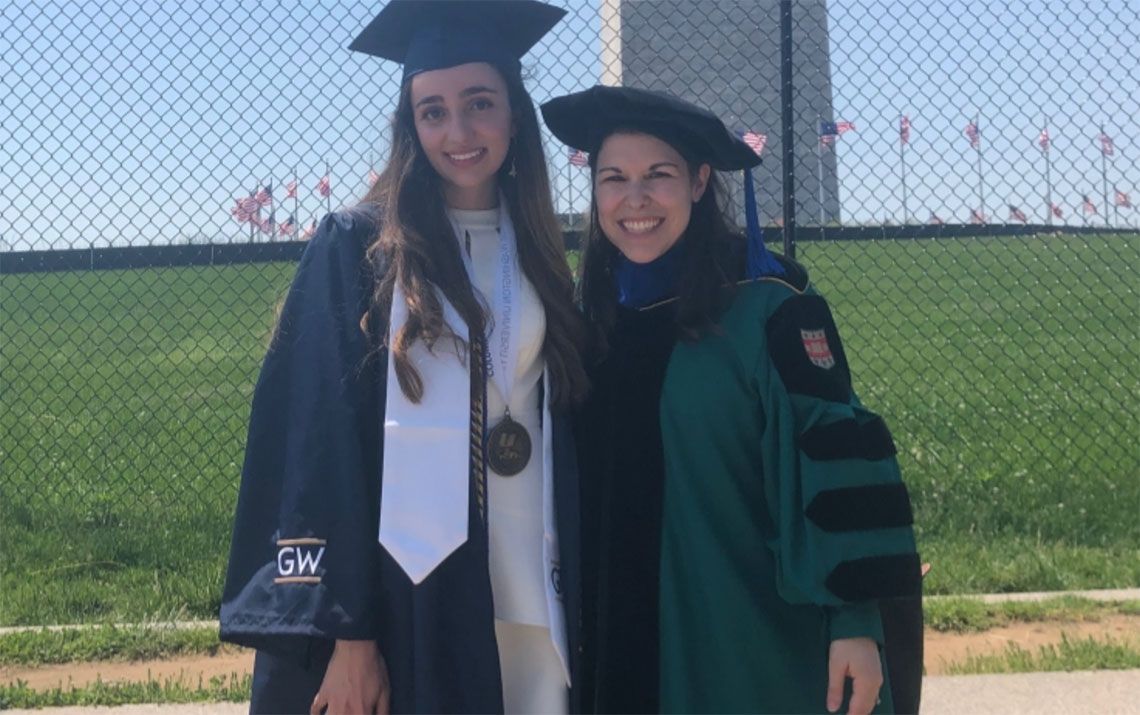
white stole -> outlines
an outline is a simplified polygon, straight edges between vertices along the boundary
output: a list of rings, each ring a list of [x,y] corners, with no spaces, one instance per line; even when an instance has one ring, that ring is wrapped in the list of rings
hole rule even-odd
[[[415,584],[419,584],[467,539],[470,466],[470,375],[468,366],[461,360],[449,340],[438,341],[433,355],[420,340],[409,347],[409,358],[423,379],[424,393],[419,405],[408,400],[399,386],[392,358],[388,360],[380,521],[378,539]],[[500,279],[496,282],[495,305],[498,315],[507,317],[494,322],[489,340],[490,364],[505,396],[509,394],[518,352],[522,274],[518,264],[514,232],[505,197],[500,196]],[[554,471],[549,377],[545,369],[541,443],[544,535],[542,549],[546,599],[552,641],[562,663],[568,686],[570,679],[563,602],[558,583],[559,549],[554,498]],[[397,282],[394,287],[389,328],[389,342],[406,323],[408,315],[406,297]],[[469,343],[468,326],[438,288],[444,321],[456,335]],[[472,279],[470,262],[464,253],[465,265]]]
[[[388,359],[379,540],[416,585],[466,540],[468,532],[468,499],[470,460],[470,371],[454,352],[456,347],[446,339],[440,339],[433,355],[419,339],[408,348],[408,357],[423,378],[423,397],[417,405],[406,398],[397,380],[394,359]],[[406,323],[408,315],[406,299],[397,281],[394,287],[390,319],[390,341]],[[458,337],[468,340],[467,325],[440,292],[445,321]]]

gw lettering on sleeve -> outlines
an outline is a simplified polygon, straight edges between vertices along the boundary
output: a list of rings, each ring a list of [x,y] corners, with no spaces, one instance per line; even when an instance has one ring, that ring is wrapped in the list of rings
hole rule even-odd
[[[296,539],[281,539],[277,541],[277,567],[278,575],[274,580],[275,584],[298,583],[319,584],[322,578],[318,573],[319,564],[325,552],[326,540],[314,538],[298,538]]]

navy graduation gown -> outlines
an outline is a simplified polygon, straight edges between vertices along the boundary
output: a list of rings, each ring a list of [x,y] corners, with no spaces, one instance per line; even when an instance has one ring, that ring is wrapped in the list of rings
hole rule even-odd
[[[378,543],[387,352],[368,359],[368,343],[359,326],[370,299],[374,280],[364,255],[376,232],[375,213],[359,209],[326,215],[304,253],[278,322],[255,390],[229,563],[220,616],[222,640],[257,649],[251,712],[307,712],[319,687],[336,639],[376,639],[391,677],[391,712],[502,712],[503,706],[488,564],[488,537],[472,498],[468,540],[417,586]],[[554,415],[555,495],[560,547],[560,576],[572,673],[577,673],[579,605],[577,472],[568,421]],[[578,709],[571,690],[571,711]]]

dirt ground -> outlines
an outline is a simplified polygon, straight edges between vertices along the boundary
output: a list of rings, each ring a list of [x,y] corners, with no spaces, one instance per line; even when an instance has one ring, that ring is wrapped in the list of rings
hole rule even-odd
[[[252,652],[227,647],[215,656],[198,656],[156,661],[76,663],[32,668],[0,667],[0,685],[24,681],[34,690],[83,685],[100,679],[104,682],[180,679],[185,685],[192,686],[216,676],[240,675],[252,672]],[[993,629],[982,633],[954,634],[927,631],[925,643],[925,667],[928,675],[944,674],[950,664],[963,661],[969,656],[1002,653],[1011,642],[1034,653],[1043,645],[1060,643],[1063,634],[1072,639],[1111,639],[1117,642],[1129,642],[1140,647],[1140,617],[1114,616],[1098,622],[1050,622],[1021,624]]]
[[[1018,624],[969,634],[940,633],[926,630],[924,646],[924,663],[927,675],[943,675],[950,664],[961,662],[971,655],[1001,654],[1011,643],[1035,654],[1042,646],[1060,643],[1063,634],[1071,640],[1085,640],[1093,638],[1099,641],[1109,640],[1140,646],[1140,617],[1128,616],[1113,616],[1097,622],[1047,622]]]
[[[46,690],[56,687],[80,686],[100,680],[106,683],[116,681],[144,682],[151,678],[160,682],[175,679],[189,686],[196,686],[200,680],[204,683],[214,676],[228,677],[232,674],[247,674],[252,672],[253,656],[251,651],[226,647],[216,656],[193,656],[170,659],[127,662],[108,661],[27,667],[0,667],[0,684],[11,684],[23,680],[31,689]]]

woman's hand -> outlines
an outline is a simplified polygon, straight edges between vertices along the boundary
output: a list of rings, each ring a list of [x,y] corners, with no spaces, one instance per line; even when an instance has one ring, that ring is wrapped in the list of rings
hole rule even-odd
[[[348,715],[367,714],[388,715],[390,687],[386,665],[376,641],[361,641],[338,640],[320,688],[310,708],[310,715]]]
[[[829,681],[827,695],[827,707],[830,712],[836,712],[842,704],[846,677],[853,678],[853,692],[849,705],[848,715],[869,715],[879,700],[879,692],[884,680],[881,665],[878,647],[872,638],[849,638],[836,640],[831,643],[829,657]]]

